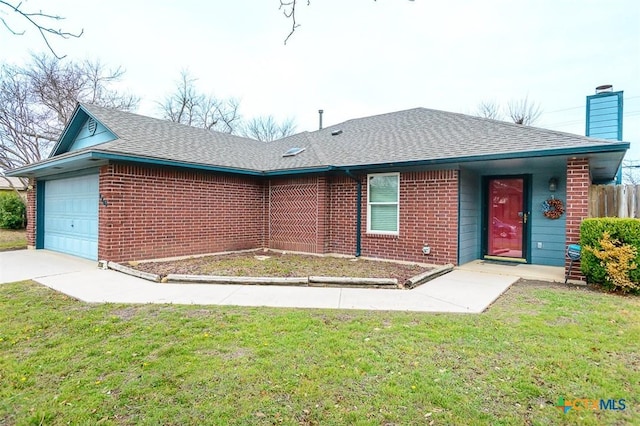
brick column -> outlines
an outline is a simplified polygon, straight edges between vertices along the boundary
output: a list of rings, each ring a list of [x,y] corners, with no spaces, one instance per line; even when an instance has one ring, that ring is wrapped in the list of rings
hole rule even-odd
[[[329,220],[329,202],[330,204],[329,195],[328,182],[326,176],[319,176],[317,179],[317,209],[316,248],[315,253],[328,253],[330,240],[329,235],[329,228],[328,224]]]
[[[27,208],[26,212],[27,218],[27,224],[26,228],[27,238],[27,244],[28,248],[35,248],[36,242],[36,182],[34,178],[30,178],[28,183],[29,187],[27,190]]]
[[[588,215],[589,200],[588,197],[589,187],[591,183],[589,164],[589,160],[585,158],[567,160],[567,181],[566,183],[567,193],[565,206],[566,210],[566,244],[579,244],[580,238],[580,224]],[[581,274],[579,262],[574,262],[571,274],[569,278],[576,280],[584,280],[584,276]],[[569,262],[565,256],[565,269],[568,270]]]

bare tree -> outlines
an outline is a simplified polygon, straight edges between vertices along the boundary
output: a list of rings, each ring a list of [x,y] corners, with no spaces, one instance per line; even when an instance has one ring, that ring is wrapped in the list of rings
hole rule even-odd
[[[256,117],[250,120],[241,127],[240,135],[262,141],[271,141],[293,135],[297,127],[293,119],[289,118],[278,124],[272,115],[266,116]]]
[[[500,106],[496,101],[492,100],[483,100],[477,105],[476,115],[480,117],[497,120],[500,120],[502,116]]]
[[[13,23],[9,22],[6,10],[13,13],[13,16],[25,23],[27,27],[31,27],[37,30],[50,51],[57,59],[61,59],[67,56],[59,56],[52,47],[49,40],[49,36],[59,37],[65,39],[74,38],[78,38],[82,36],[83,30],[78,33],[73,33],[65,31],[61,29],[54,29],[51,25],[56,22],[66,19],[58,15],[46,13],[41,11],[28,11],[23,8],[23,1],[11,2],[0,0],[0,21],[11,34],[19,36],[26,34],[26,29],[17,30]]]
[[[7,64],[0,64],[0,172],[41,160],[47,155],[74,111],[78,101],[127,110],[136,109],[139,100],[134,96],[113,90],[110,86],[124,75],[122,69],[110,70],[98,61],[77,63],[73,62],[62,62],[52,57],[42,55],[33,57],[31,63],[23,67]]]
[[[176,83],[175,91],[166,97],[164,101],[158,103],[163,118],[175,122],[227,133],[233,133],[240,118],[239,111],[239,101],[233,98],[225,99],[219,99],[212,95],[206,95],[198,91],[195,85],[197,79],[191,76],[188,71],[184,70],[180,73],[180,78]]]
[[[522,125],[533,125],[538,119],[542,112],[538,104],[529,101],[528,96],[522,99],[509,101],[507,108],[508,114],[514,123]]]
[[[624,184],[639,185],[640,183],[640,162],[636,160],[624,160],[622,164],[622,179]]]

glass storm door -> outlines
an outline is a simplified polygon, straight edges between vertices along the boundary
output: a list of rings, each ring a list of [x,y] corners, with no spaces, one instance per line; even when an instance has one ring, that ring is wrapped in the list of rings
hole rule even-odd
[[[517,178],[489,178],[487,184],[487,214],[486,257],[492,257],[507,258],[504,260],[514,260],[526,263],[525,243],[526,225],[528,218],[528,213],[525,207],[525,177]]]

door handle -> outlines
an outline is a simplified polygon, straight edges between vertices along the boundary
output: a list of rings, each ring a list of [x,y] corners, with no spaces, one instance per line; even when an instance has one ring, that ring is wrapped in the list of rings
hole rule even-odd
[[[521,211],[517,213],[520,218],[522,218],[523,224],[525,224],[527,223],[528,215],[529,213],[527,212]]]

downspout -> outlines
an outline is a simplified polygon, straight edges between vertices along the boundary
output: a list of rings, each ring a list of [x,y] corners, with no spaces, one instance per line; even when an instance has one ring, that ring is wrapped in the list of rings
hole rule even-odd
[[[355,256],[360,258],[361,254],[361,215],[362,185],[362,181],[351,173],[348,169],[345,169],[345,174],[356,182],[356,239],[356,243]]]

